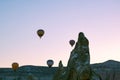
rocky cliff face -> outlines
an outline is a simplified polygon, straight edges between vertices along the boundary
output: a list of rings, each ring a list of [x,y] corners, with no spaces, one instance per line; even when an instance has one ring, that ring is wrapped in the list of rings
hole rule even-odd
[[[57,72],[54,77],[53,80],[101,80],[100,76],[95,73],[92,69],[90,65],[90,59],[89,46],[89,42],[87,38],[86,38],[82,32],[80,32],[78,36],[78,40],[75,47],[72,51],[69,59],[68,64],[66,68],[66,70],[61,69],[64,70],[60,72],[58,68],[58,71]],[[59,74],[60,75],[56,75],[58,72]],[[60,65],[59,68],[61,68]]]

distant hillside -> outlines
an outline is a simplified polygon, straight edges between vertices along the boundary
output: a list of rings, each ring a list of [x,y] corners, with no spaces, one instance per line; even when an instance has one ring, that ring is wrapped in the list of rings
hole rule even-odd
[[[94,70],[102,77],[102,80],[120,80],[120,62],[113,60],[109,60],[107,61],[102,63],[92,64],[91,66],[93,69]]]
[[[102,80],[119,80],[120,78],[120,62],[112,60],[108,60],[108,61],[101,63],[91,64],[91,66],[95,72],[96,71],[102,78]],[[41,80],[52,80],[52,78],[58,67],[54,67],[50,68],[43,66],[37,66],[29,65],[25,65],[20,67],[19,66],[18,72],[17,70],[16,75],[18,75],[20,77],[26,77],[30,74],[34,75],[35,77],[40,79]],[[10,68],[0,68],[0,79],[2,79],[4,77],[13,76],[15,75],[14,71]],[[12,80],[12,78],[10,79]],[[22,80],[24,80],[23,78]]]
[[[120,69],[120,62],[113,60],[108,60],[108,61],[101,63],[92,64],[91,66],[94,68],[107,68],[115,70],[118,69],[116,70]]]

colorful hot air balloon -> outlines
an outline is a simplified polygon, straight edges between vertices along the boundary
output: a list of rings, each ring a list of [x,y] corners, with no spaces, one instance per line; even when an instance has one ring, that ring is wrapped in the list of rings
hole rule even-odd
[[[37,32],[38,36],[41,38],[44,34],[45,33],[43,29],[39,29]]]
[[[75,43],[75,40],[70,40],[69,43],[72,47]]]
[[[12,63],[12,69],[15,71],[18,69],[19,65],[17,62],[13,62],[15,63]]]
[[[51,60],[47,60],[47,64],[50,69],[54,63],[54,61],[50,59]]]

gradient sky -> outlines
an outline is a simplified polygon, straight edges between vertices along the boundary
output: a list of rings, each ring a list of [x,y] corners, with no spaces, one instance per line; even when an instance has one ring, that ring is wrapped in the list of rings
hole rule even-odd
[[[0,0],[0,67],[11,67],[12,62],[18,62],[20,66],[26,65],[47,66],[45,62],[49,59],[53,59],[54,61],[54,66],[58,66],[59,61],[62,60],[64,66],[66,66],[70,55],[70,53],[74,47],[69,46],[69,40],[73,38],[76,42],[77,40],[79,31],[80,32],[84,32],[85,36],[89,39],[90,46],[91,63],[98,63],[106,61],[110,59],[120,61],[120,0]],[[43,29],[45,30],[45,34],[41,39],[37,36],[36,31],[39,29]]]

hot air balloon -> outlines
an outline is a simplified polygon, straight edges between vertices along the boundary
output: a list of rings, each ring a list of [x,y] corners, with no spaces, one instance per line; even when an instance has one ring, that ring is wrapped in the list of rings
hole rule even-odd
[[[69,43],[72,47],[75,43],[75,40],[70,40]]]
[[[50,69],[54,63],[54,61],[50,59],[51,60],[47,60],[47,64]]]
[[[17,62],[13,62],[15,63],[12,63],[12,69],[15,71],[18,69],[19,65]]]
[[[37,32],[38,36],[41,38],[44,34],[45,33],[43,29],[39,29]]]

